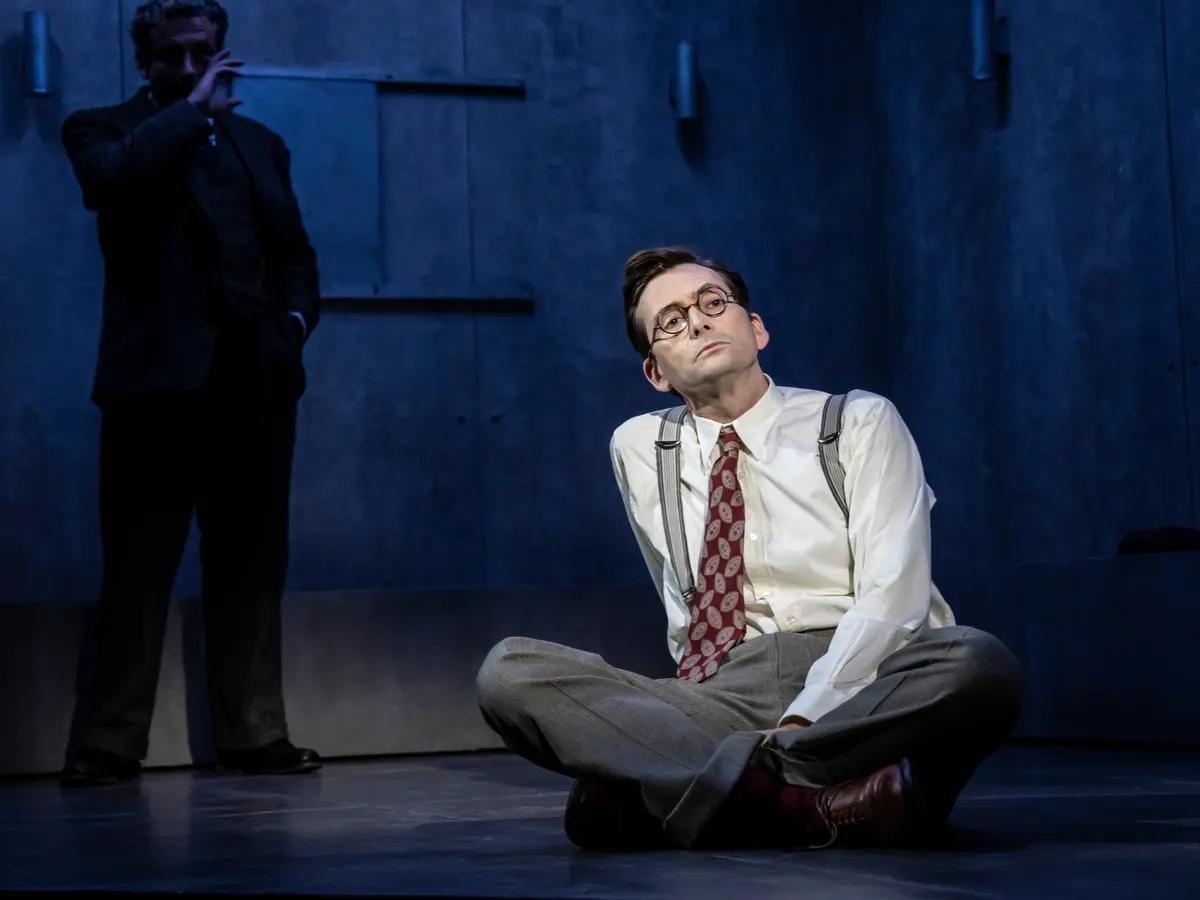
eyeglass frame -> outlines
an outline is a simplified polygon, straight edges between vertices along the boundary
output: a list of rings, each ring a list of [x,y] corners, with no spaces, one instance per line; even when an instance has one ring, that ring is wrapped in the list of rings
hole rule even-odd
[[[690,311],[694,308],[698,309],[700,313],[708,318],[717,318],[721,316],[727,311],[729,304],[743,306],[734,292],[713,283],[707,283],[700,286],[693,295],[696,299],[691,303],[684,306],[673,303],[659,311],[655,317],[655,322],[646,356],[650,357],[653,351],[653,345],[659,341],[675,337],[686,332],[690,324]],[[685,324],[678,332],[668,332],[657,323],[659,318],[665,310],[672,307],[676,308],[683,316]],[[711,314],[704,311],[700,306],[700,295],[709,291],[715,291],[723,296],[724,304],[719,312]],[[655,337],[661,329],[666,337],[662,338]]]

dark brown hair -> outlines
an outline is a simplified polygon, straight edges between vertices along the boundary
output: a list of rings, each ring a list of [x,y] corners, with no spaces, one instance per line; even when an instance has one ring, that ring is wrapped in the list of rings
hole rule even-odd
[[[151,0],[140,5],[136,10],[129,29],[134,43],[137,63],[143,67],[147,65],[152,48],[151,41],[154,30],[171,20],[179,18],[206,18],[216,26],[217,48],[223,48],[228,28],[228,14],[218,0]]]
[[[750,304],[749,292],[744,280],[738,272],[719,262],[702,258],[688,249],[679,247],[663,247],[638,251],[628,258],[624,266],[623,294],[628,336],[634,347],[643,359],[650,353],[650,340],[643,325],[637,317],[637,306],[646,287],[654,278],[679,265],[694,264],[713,270],[721,275],[733,296],[744,309],[749,310]]]

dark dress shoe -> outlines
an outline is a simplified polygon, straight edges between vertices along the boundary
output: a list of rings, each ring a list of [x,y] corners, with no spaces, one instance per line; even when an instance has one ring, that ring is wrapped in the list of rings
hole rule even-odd
[[[580,779],[573,785],[564,816],[564,828],[569,839],[576,845],[584,849],[603,850],[638,850],[661,849],[670,846],[661,822],[647,811],[642,801],[640,789],[636,784],[595,779]]]
[[[926,843],[932,831],[924,799],[907,758],[865,777],[822,788],[792,785],[776,774],[751,762],[706,827],[699,840],[703,847],[748,846],[784,847],[794,849],[820,849],[834,845],[867,846],[913,846]]]
[[[311,749],[297,748],[284,737],[262,747],[249,750],[225,751],[218,754],[219,769],[253,775],[301,774],[315,771],[322,767],[319,755]]]
[[[112,785],[124,780],[136,777],[140,774],[140,762],[100,749],[83,749],[73,762],[64,769],[61,780],[64,787],[83,787]]]
[[[823,788],[816,795],[816,805],[829,829],[829,844],[864,846],[904,846],[922,843],[931,833],[931,822],[922,793],[907,758],[898,763],[885,767],[866,777]]]

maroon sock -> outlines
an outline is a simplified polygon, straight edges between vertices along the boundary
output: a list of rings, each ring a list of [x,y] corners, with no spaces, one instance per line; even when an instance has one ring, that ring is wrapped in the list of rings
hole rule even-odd
[[[817,789],[789,784],[777,776],[751,763],[744,771],[710,824],[709,834],[719,842],[781,846],[795,846],[823,842],[828,830],[817,808],[816,801]]]
[[[828,836],[828,826],[818,808],[816,801],[818,789],[804,786],[786,784],[780,791],[778,801],[785,818],[797,826],[798,835],[802,835],[803,839],[811,843],[823,842]]]

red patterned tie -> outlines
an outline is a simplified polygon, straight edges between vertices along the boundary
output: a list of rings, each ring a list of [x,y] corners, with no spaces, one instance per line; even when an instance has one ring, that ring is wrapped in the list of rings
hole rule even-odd
[[[713,675],[728,651],[744,637],[746,628],[743,594],[743,537],[745,529],[745,505],[737,475],[740,440],[732,426],[725,426],[718,437],[719,454],[710,474],[708,519],[695,587],[691,600],[691,621],[687,645],[678,668],[677,676],[693,681],[701,681]]]

